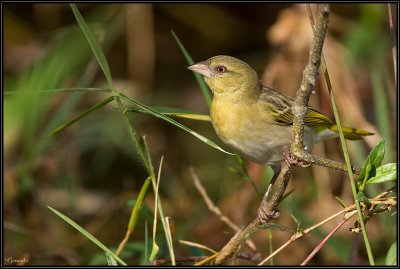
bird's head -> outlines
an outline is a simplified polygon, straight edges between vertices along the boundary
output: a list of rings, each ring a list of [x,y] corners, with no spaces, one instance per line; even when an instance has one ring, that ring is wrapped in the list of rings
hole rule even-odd
[[[198,73],[204,76],[205,81],[213,92],[215,96],[228,94],[232,95],[233,93],[242,95],[245,94],[252,94],[259,89],[260,82],[257,74],[255,70],[251,68],[248,64],[236,58],[229,56],[216,56],[209,59],[195,64],[188,67],[188,69]]]

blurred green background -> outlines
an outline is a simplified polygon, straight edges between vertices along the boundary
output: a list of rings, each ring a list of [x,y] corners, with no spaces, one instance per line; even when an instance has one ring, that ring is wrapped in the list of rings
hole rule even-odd
[[[112,103],[91,114],[54,137],[47,137],[48,133],[107,97],[104,93],[55,93],[37,94],[36,91],[73,87],[107,87],[104,76],[68,4],[21,4],[3,4],[4,40],[3,63],[4,91],[18,93],[4,95],[4,150],[3,213],[4,257],[29,258],[29,265],[50,265],[107,264],[104,253],[46,207],[48,205],[62,212],[85,228],[111,249],[115,249],[125,234],[132,206],[147,175],[124,126],[116,106]],[[306,5],[254,3],[242,4],[161,4],[77,4],[78,8],[98,39],[106,55],[116,87],[131,98],[149,106],[163,106],[180,108],[208,114],[208,109],[187,63],[171,33],[175,32],[196,62],[221,54],[231,55],[246,61],[257,70],[264,84],[293,96],[300,83],[312,36]],[[260,200],[250,183],[239,174],[240,167],[234,158],[212,148],[174,126],[148,115],[131,113],[130,118],[140,135],[146,135],[155,168],[164,155],[160,187],[160,197],[166,215],[171,217],[175,227],[174,244],[177,257],[207,255],[204,251],[177,243],[179,239],[197,242],[219,251],[235,233],[211,213],[194,187],[187,168],[188,162],[193,165],[212,200],[240,227],[247,225],[256,215]],[[385,162],[396,162],[396,96],[387,4],[333,4],[324,52],[343,124],[350,125],[378,133],[364,141],[348,142],[352,162],[360,166],[373,146],[383,137],[387,142]],[[318,167],[297,168],[289,187],[293,192],[280,206],[281,216],[277,222],[295,229],[292,213],[306,227],[318,222],[341,209],[335,195],[351,204],[352,198],[348,179],[345,174]],[[354,218],[340,229],[310,263],[316,265],[350,264],[363,265],[368,263],[361,237],[348,231],[354,224]],[[397,236],[395,217],[387,214],[372,219],[367,225],[373,252],[378,263],[383,263],[387,251]],[[143,263],[145,220],[151,229],[155,195],[150,191],[146,198],[137,227],[121,257],[131,265]],[[298,265],[315,246],[336,225],[333,221],[291,245],[275,258],[275,265]],[[328,94],[322,76],[310,103],[333,118]],[[314,153],[336,160],[343,160],[338,138],[315,147]],[[183,124],[223,146],[208,122],[178,119]],[[259,189],[264,192],[269,169],[249,163],[249,172]],[[268,251],[266,230],[254,239],[263,258]],[[273,247],[277,248],[290,237],[289,233],[273,231]],[[159,258],[169,258],[161,228],[158,234],[160,248]],[[372,186],[367,192],[371,198],[385,188]],[[238,264],[254,264],[239,259]]]

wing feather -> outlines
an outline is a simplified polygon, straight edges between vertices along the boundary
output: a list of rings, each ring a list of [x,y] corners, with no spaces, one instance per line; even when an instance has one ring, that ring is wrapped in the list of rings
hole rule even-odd
[[[275,122],[280,125],[292,125],[294,116],[291,110],[292,105],[294,101],[293,98],[286,96],[282,94],[277,91],[267,87],[263,87],[262,92],[260,98],[268,111],[272,115]],[[315,109],[309,106],[306,116],[305,121],[307,125],[318,127],[319,126],[326,126],[328,127],[334,125],[332,121],[324,115]]]

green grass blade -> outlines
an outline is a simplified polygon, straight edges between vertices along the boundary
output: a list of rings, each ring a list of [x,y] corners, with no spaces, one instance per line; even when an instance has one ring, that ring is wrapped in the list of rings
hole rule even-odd
[[[250,182],[257,195],[260,199],[264,196],[263,195],[258,189],[255,182],[249,174],[245,161],[240,155],[237,154],[235,155],[237,163],[239,164],[242,170],[242,175],[246,181]]]
[[[171,257],[172,265],[176,265],[174,249],[173,248],[173,242],[171,230],[170,217],[165,217],[164,220],[166,222],[167,226],[166,234],[167,242]]]
[[[324,73],[325,81],[330,95],[335,121],[338,127],[339,132],[339,136],[341,143],[346,165],[347,167],[349,178],[354,200],[356,205],[358,217],[362,229],[362,233],[367,253],[369,259],[370,265],[375,265],[374,257],[371,248],[365,226],[364,220],[359,202],[357,200],[357,191],[353,174],[350,161],[350,158],[341,125],[341,123],[337,109],[333,90],[330,78],[325,59],[323,52],[321,55],[321,66]],[[311,10],[310,4],[307,4],[313,34],[315,30],[314,27],[314,21],[313,16]]]
[[[114,89],[114,87],[109,67],[108,63],[102,50],[95,38],[95,37],[92,32],[89,28],[82,16],[77,8],[75,4],[70,4],[72,10],[76,18],[78,23],[84,34],[99,63],[101,67],[109,85],[111,89]]]
[[[36,94],[55,93],[65,92],[68,93],[78,93],[97,92],[111,92],[111,90],[110,89],[98,88],[61,88],[59,89],[44,90],[28,91],[22,91],[24,92],[18,91],[6,91],[2,92],[6,95],[23,94],[29,93],[32,94]]]
[[[184,118],[189,119],[201,121],[211,122],[211,119],[209,115],[200,114],[186,113],[161,113],[164,115],[176,117],[180,118]]]
[[[348,154],[348,149],[346,143],[341,125],[341,123],[337,109],[335,100],[332,88],[330,88],[330,93],[332,106],[336,123],[338,127],[339,132],[339,136],[341,143],[346,165],[348,170],[349,178],[353,195],[356,205],[358,217],[362,230],[363,237],[369,259],[370,265],[375,265],[375,262],[371,247],[369,242],[368,235],[366,231],[365,223],[363,217],[360,205],[356,198],[357,194],[355,182],[351,166],[349,152]],[[322,57],[323,69],[327,76],[329,80],[329,78],[326,67],[324,57]]]
[[[128,226],[128,230],[129,230],[133,233],[134,230],[136,226],[137,222],[139,218],[139,213],[143,203],[143,201],[147,193],[149,185],[150,185],[151,181],[150,177],[148,177],[145,181],[140,191],[132,212]]]
[[[153,237],[152,251],[151,251],[149,260],[152,261],[154,260],[159,250],[159,246],[157,244],[155,240],[155,237]]]
[[[161,171],[163,160],[163,156],[161,157],[158,174],[156,181],[156,179],[153,168],[149,151],[147,144],[146,137],[142,136],[143,147],[145,156],[148,160],[151,170],[150,174],[154,192],[155,194],[155,204],[153,230],[153,244],[152,251],[150,256],[150,260],[154,260],[156,254],[158,253],[159,249],[158,245],[156,244],[155,237],[157,222],[157,212],[159,213],[163,228],[168,247],[170,254],[171,260],[173,265],[175,265],[173,245],[168,235],[168,227],[166,223],[162,206],[161,200],[159,196],[159,191],[158,193],[160,179],[161,175]]]
[[[394,26],[393,21],[391,8],[391,4],[390,3],[386,4],[388,5],[389,23],[391,38],[392,49],[393,65],[394,75],[395,85],[397,85],[397,57],[396,38],[394,32]]]
[[[146,265],[148,262],[149,261],[148,256],[148,228],[147,219],[145,222],[145,234],[144,239],[145,237],[144,241],[145,243],[144,254],[144,258],[143,265]]]
[[[203,95],[205,101],[208,107],[210,108],[211,104],[211,96],[207,86],[206,85],[201,75],[194,72],[193,73],[198,83]],[[187,51],[180,40],[177,36],[173,30],[171,30],[171,32],[178,45],[182,52],[189,65],[193,65],[195,63],[192,58]]]
[[[66,216],[58,211],[49,206],[46,206],[62,219],[65,221],[81,233],[99,247],[106,252],[110,254],[116,261],[122,265],[126,266],[127,264],[117,256],[109,249],[97,239],[83,228],[71,219]]]
[[[215,143],[207,138],[201,135],[187,127],[164,115],[151,108],[144,105],[138,102],[133,100],[122,94],[119,95],[125,100],[133,105],[134,105],[154,116],[164,120],[172,124],[193,135],[202,141],[210,146],[223,152],[231,155],[235,155],[234,154],[224,150]]]
[[[378,129],[386,143],[386,147],[388,150],[386,151],[385,160],[388,161],[394,161],[393,152],[393,147],[391,131],[391,121],[389,113],[388,104],[386,94],[384,88],[385,87],[382,78],[381,69],[375,67],[371,69],[373,97],[375,109],[375,116],[377,120]]]
[[[107,265],[110,266],[116,266],[118,265],[116,260],[112,257],[114,256],[111,256],[110,252],[105,251],[106,256],[107,260]]]
[[[65,129],[81,119],[92,112],[102,107],[115,99],[113,98],[115,97],[111,96],[97,104],[93,106],[83,113],[77,117],[70,121],[58,127],[48,134],[48,136],[53,136],[59,133]]]
[[[164,115],[169,116],[184,118],[202,121],[206,121],[210,122],[211,120],[209,115],[199,114],[195,112],[190,111],[176,108],[164,107],[153,107],[153,106],[149,108],[151,108],[156,111]],[[133,107],[135,108],[127,108],[127,111],[132,112],[150,114],[148,111],[138,108]]]
[[[152,248],[150,256],[150,261],[154,260],[159,250],[159,246],[156,242],[157,219],[157,215],[158,209],[162,208],[161,207],[161,203],[159,201],[159,194],[158,190],[159,190],[160,175],[159,174],[157,182],[155,182],[155,178],[153,176],[152,180],[155,197],[154,213],[153,226],[153,239]],[[146,152],[149,158],[149,154],[146,141],[144,138],[143,141],[146,146]],[[163,217],[164,218],[163,214],[161,212],[161,219],[164,225]],[[165,227],[164,227],[165,233],[166,231]],[[162,162],[163,161],[161,161],[160,166]]]

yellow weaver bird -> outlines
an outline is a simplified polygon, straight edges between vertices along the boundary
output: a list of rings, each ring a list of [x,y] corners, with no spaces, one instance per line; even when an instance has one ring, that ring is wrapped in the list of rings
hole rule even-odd
[[[284,146],[290,146],[293,135],[292,127],[293,121],[293,114],[291,108],[293,103],[293,99],[275,90],[261,84],[260,80],[255,70],[246,63],[236,58],[229,56],[217,56],[195,64],[187,68],[202,75],[213,94],[210,115],[214,129],[221,140],[247,159],[254,162],[271,166],[274,171],[273,181],[280,173],[281,163],[284,159],[283,150]],[[305,148],[309,151],[315,143],[338,136],[338,127],[329,118],[312,107],[308,107],[305,120],[304,141]],[[347,127],[342,127],[346,139],[357,140],[364,136],[374,134],[368,131]]]

